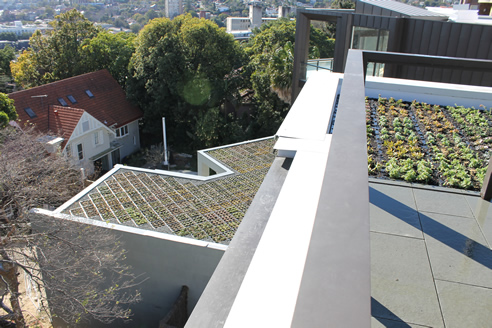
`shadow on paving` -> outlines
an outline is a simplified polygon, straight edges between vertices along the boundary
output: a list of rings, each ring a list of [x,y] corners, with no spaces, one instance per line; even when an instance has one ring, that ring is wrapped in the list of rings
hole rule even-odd
[[[421,221],[426,221],[426,226],[423,230],[420,225],[415,224],[411,222],[403,221],[417,229],[421,230],[428,235],[454,250],[466,256],[472,260],[492,270],[492,256],[490,256],[490,249],[470,238],[448,227],[426,215],[402,203],[371,187],[370,188],[370,193],[372,196],[370,202],[374,205],[394,216],[398,218],[398,214],[402,209],[411,213],[417,213]]]

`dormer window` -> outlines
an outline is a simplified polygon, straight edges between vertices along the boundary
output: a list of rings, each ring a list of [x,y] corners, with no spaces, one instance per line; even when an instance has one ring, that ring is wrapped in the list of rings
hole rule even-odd
[[[68,106],[67,102],[62,98],[60,98],[62,97],[58,98],[59,103],[63,106]]]
[[[67,95],[67,97],[73,104],[77,103],[76,99],[71,95]]]
[[[34,118],[38,116],[34,113],[34,112],[29,106],[28,108],[24,108],[24,110],[28,115],[30,118]]]
[[[120,128],[116,129],[116,137],[119,138],[123,137],[127,135],[128,135],[129,131],[128,129],[128,125],[126,125]]]
[[[85,93],[90,97],[88,98],[93,98],[94,96],[91,91],[87,89],[86,91],[85,89]]]

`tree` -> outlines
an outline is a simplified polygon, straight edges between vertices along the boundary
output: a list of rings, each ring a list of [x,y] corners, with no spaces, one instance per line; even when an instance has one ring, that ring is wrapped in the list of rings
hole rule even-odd
[[[15,41],[19,40],[18,39],[17,35],[13,32],[1,32],[0,35],[0,40]]]
[[[50,24],[55,28],[44,35],[37,31],[30,40],[31,48],[23,52],[16,62],[11,65],[13,75],[16,82],[26,88],[32,87],[106,68],[124,88],[128,72],[128,64],[134,49],[133,43],[135,36],[131,34],[120,33],[113,35],[96,27],[79,12],[73,10],[56,17],[58,19]]]
[[[55,15],[55,10],[51,7],[47,6],[43,9],[45,10],[44,17],[47,18],[53,18]]]
[[[135,13],[132,18],[138,23],[141,25],[145,25],[148,21],[148,19],[143,15],[139,13]]]
[[[135,34],[121,32],[116,34],[113,34],[102,30],[98,35],[90,39],[85,39],[81,46],[81,51],[82,64],[86,72],[91,72],[106,68],[122,87],[125,87],[128,74],[128,67],[131,56],[135,50],[134,44]]]
[[[18,116],[14,106],[14,101],[7,96],[6,94],[2,93],[0,93],[0,128],[5,128],[11,120],[16,120]]]
[[[115,27],[124,28],[129,28],[129,24],[124,19],[120,17],[119,17],[115,19],[114,25]]]
[[[7,45],[2,49],[0,51],[0,75],[5,75],[11,77],[10,63],[15,59],[15,52],[14,48],[9,45]]]
[[[146,21],[148,21],[159,17],[159,14],[155,11],[151,9],[152,10],[147,11],[145,14]]]
[[[334,0],[331,5],[331,8],[342,9],[353,9],[355,8],[355,4],[353,1],[349,0]]]
[[[294,52],[295,30],[295,22],[284,18],[263,25],[253,31],[253,35],[245,46],[245,50],[250,59],[245,73],[250,75],[251,86],[255,93],[254,97],[256,105],[255,119],[259,127],[258,136],[270,135],[276,132],[288,111],[290,102]],[[313,58],[330,55],[330,42],[327,36],[317,29],[311,27],[309,57]]]
[[[12,72],[16,81],[24,87],[31,87],[51,82],[82,74],[87,72],[81,52],[80,47],[84,40],[93,38],[101,31],[96,27],[87,19],[82,14],[75,10],[71,10],[56,17],[56,20],[49,22],[53,29],[47,31],[44,36],[38,29],[30,39],[30,48],[22,53],[17,62],[12,65]]]
[[[25,327],[25,321],[19,301],[19,272],[30,278],[37,288],[44,289],[48,297],[51,312],[70,326],[81,324],[94,320],[109,323],[117,319],[127,320],[130,314],[128,306],[139,300],[139,294],[134,291],[136,278],[122,262],[125,254],[114,235],[88,225],[79,224],[66,220],[59,220],[54,225],[52,220],[32,219],[33,215],[28,215],[29,209],[45,206],[59,206],[82,189],[79,172],[71,166],[69,159],[56,154],[48,155],[38,135],[30,129],[22,131],[10,127],[0,130],[0,214],[2,224],[0,231],[0,276],[9,295],[10,305],[3,303],[5,295],[1,295],[0,306],[8,313],[0,318],[2,327],[7,321],[14,321],[17,327]],[[47,304],[45,299],[43,305]]]
[[[138,23],[134,23],[130,25],[130,30],[131,28],[132,33],[137,34],[142,28],[142,26]]]
[[[168,133],[170,143],[186,145],[193,141],[187,135],[194,135],[196,130],[196,118],[201,117],[208,120],[207,111],[221,106],[228,94],[234,90],[233,84],[227,82],[234,72],[243,64],[244,55],[239,45],[231,36],[210,21],[191,17],[191,15],[180,15],[172,20],[161,18],[154,19],[142,29],[136,41],[136,50],[131,60],[132,77],[127,84],[127,96],[137,102],[144,111],[144,131],[156,135],[160,135],[161,127],[161,117],[165,116],[169,122]],[[201,140],[195,139],[194,147],[199,147]]]

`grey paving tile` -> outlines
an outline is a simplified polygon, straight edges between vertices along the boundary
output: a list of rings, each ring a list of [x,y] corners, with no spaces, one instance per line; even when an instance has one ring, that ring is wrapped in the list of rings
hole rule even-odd
[[[397,321],[378,318],[371,317],[371,328],[427,328],[430,326],[424,326],[406,323],[401,321]]]
[[[394,180],[383,178],[371,178],[371,177],[368,179],[369,183],[374,183],[381,184],[398,186],[407,187],[411,187],[411,183],[409,183],[405,181],[398,180]]]
[[[371,231],[381,232],[418,238],[423,238],[418,215],[415,204],[413,193],[411,188],[407,188],[381,184],[369,183],[370,210],[370,227]]]
[[[425,246],[424,241],[418,239],[371,232],[371,277],[372,313],[374,317],[399,321],[409,322],[423,326],[444,327]]]
[[[446,214],[465,217],[474,217],[467,202],[463,194],[459,194],[443,192],[438,192],[430,190],[414,189],[413,190],[418,211],[421,211]]]
[[[465,327],[482,328],[490,328],[492,325],[492,289],[485,288],[444,281],[436,280],[436,284],[445,322],[447,328],[461,328]]]
[[[479,197],[465,196],[465,198],[469,204],[476,219],[481,228],[484,235],[486,239],[488,246],[492,248],[492,203],[489,201],[485,201]]]
[[[420,213],[420,217],[423,228],[426,243],[434,276],[437,279],[459,282],[482,286],[492,287],[492,250],[486,246],[485,240],[475,219],[443,215],[434,213]]]
[[[459,189],[451,188],[447,187],[430,185],[417,183],[411,183],[411,185],[413,188],[426,190],[433,191],[438,191],[449,192],[458,194],[462,194],[462,191]]]

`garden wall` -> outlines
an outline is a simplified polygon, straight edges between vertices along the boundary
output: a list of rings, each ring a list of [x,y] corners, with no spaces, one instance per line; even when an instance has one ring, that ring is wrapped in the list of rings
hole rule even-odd
[[[104,222],[81,218],[78,222],[95,225],[112,233],[118,234],[127,252],[127,262],[133,267],[136,274],[144,273],[148,278],[140,287],[143,301],[132,307],[133,321],[127,327],[158,327],[158,322],[169,312],[180,293],[182,286],[185,285],[189,287],[188,302],[188,314],[192,311],[220,260],[227,246],[149,231],[125,226],[108,224]],[[53,220],[73,219],[68,215],[54,214],[50,211],[35,209],[32,213],[31,219],[34,223],[37,216],[48,217]],[[115,326],[121,327],[121,323],[116,323]]]

